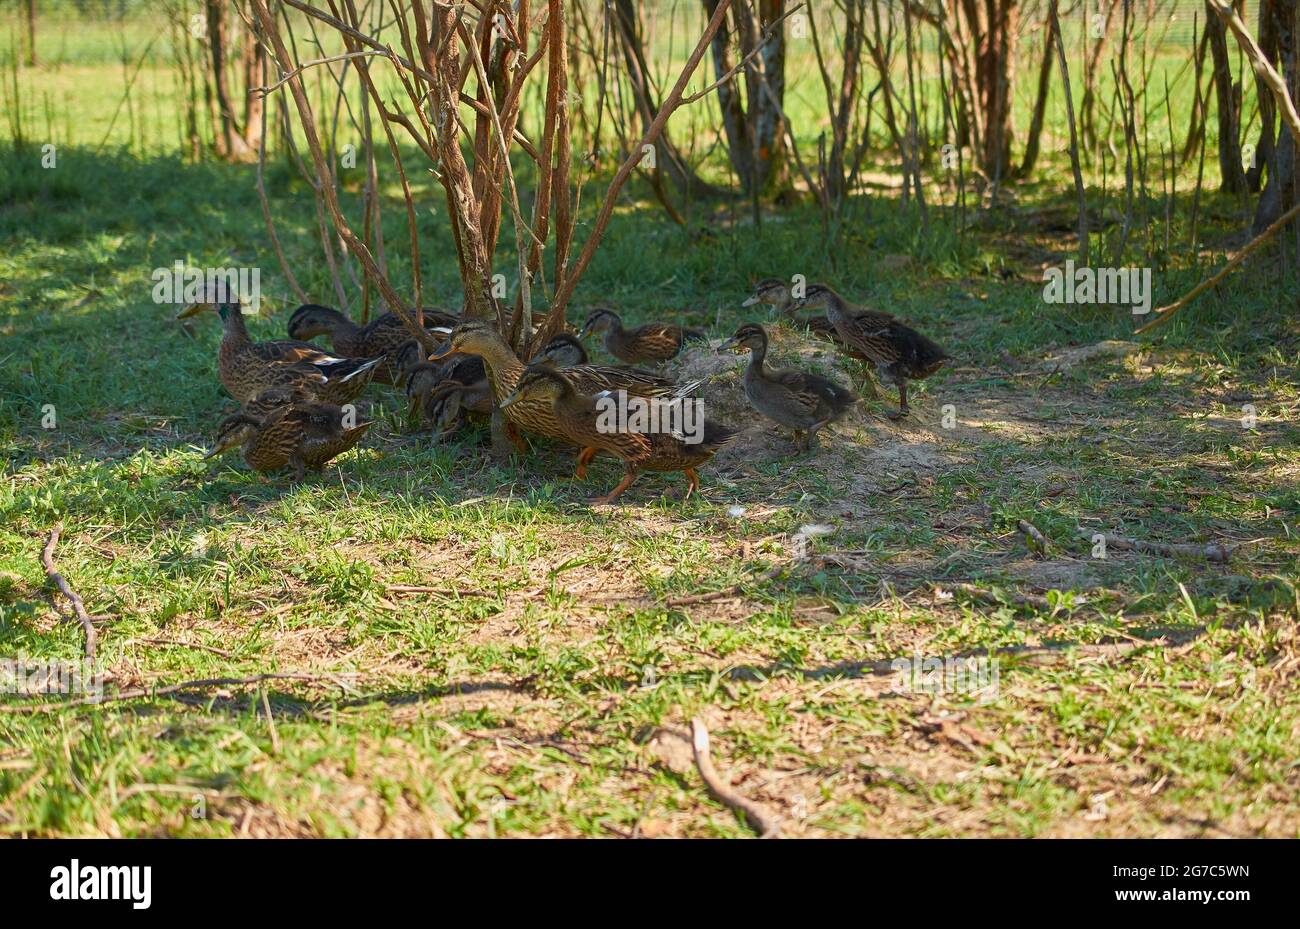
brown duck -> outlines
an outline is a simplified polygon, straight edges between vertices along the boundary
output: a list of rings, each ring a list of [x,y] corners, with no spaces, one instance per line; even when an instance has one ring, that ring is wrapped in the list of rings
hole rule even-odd
[[[697,468],[708,461],[721,449],[735,440],[738,432],[702,419],[697,441],[665,431],[648,432],[601,428],[606,415],[599,402],[614,399],[607,392],[595,397],[579,393],[567,370],[558,370],[547,364],[532,364],[523,372],[514,391],[501,402],[502,409],[507,411],[522,402],[546,403],[568,442],[581,447],[574,478],[585,479],[586,466],[594,456],[604,451],[621,459],[626,469],[623,479],[609,494],[591,501],[596,504],[608,504],[619,498],[644,471],[681,471],[688,479],[686,498],[700,486]]]
[[[858,400],[852,392],[819,375],[797,370],[770,370],[765,367],[768,339],[766,332],[760,324],[748,323],[739,327],[733,336],[720,345],[716,351],[751,352],[751,357],[744,376],[745,393],[753,407],[765,416],[792,430],[797,449],[807,451],[820,429],[844,416]]]
[[[602,308],[591,311],[578,335],[580,339],[592,334],[605,333],[604,346],[611,355],[628,364],[654,363],[668,360],[678,355],[687,341],[706,341],[706,336],[699,330],[663,323],[648,323],[632,329],[624,328],[621,318],[611,310]]]
[[[786,282],[776,278],[767,278],[756,284],[754,293],[741,304],[746,307],[761,303],[774,306],[782,317],[790,323],[805,329],[816,338],[831,342],[845,355],[864,361],[870,361],[862,352],[842,340],[835,328],[823,314],[806,317],[798,317],[795,312],[795,302],[790,285]],[[870,392],[875,395],[875,386],[867,379],[866,384]]]
[[[847,302],[826,285],[815,284],[808,287],[804,297],[796,301],[796,307],[821,307],[841,340],[875,365],[882,381],[895,384],[899,391],[899,411],[892,418],[908,416],[907,381],[925,378],[937,371],[950,356],[934,342],[889,314],[857,307]]]
[[[457,353],[476,355],[482,358],[486,366],[494,397],[498,405],[514,391],[526,368],[492,324],[479,320],[461,322],[451,332],[447,348],[429,359],[438,360]],[[644,397],[664,397],[685,396],[698,385],[692,384],[679,386],[671,380],[636,368],[576,365],[564,369],[566,375],[579,393],[592,394],[606,390]],[[524,448],[519,429],[568,442],[571,441],[559,423],[550,404],[539,398],[524,398],[501,410],[506,419],[506,433],[518,448]]]
[[[236,303],[198,303],[178,313],[178,320],[191,317],[206,309],[215,309],[223,322],[223,334],[218,353],[218,373],[221,383],[236,400],[246,402],[267,389],[281,387],[300,390],[326,402],[342,404],[355,399],[366,386],[381,358],[344,358],[327,353],[311,343],[289,340],[254,342],[249,336],[241,307]]]
[[[431,427],[435,436],[440,437],[453,433],[464,423],[467,414],[490,414],[492,406],[491,390],[485,385],[468,385],[452,380],[443,380],[412,404],[413,411],[419,414],[425,424]]]
[[[492,409],[492,395],[481,358],[468,355],[451,355],[446,359],[418,364],[407,374],[404,387],[409,404],[409,414],[413,417],[419,416],[428,424],[435,424],[439,433],[453,431],[460,423],[465,412],[489,415]]]
[[[284,388],[273,388],[260,393],[236,413],[223,419],[219,427],[216,443],[204,458],[211,458],[237,447],[241,448],[244,461],[257,472],[271,472],[293,467],[296,480],[302,481],[307,469],[320,471],[327,462],[354,447],[372,423],[350,424],[356,412],[336,405],[318,401],[302,391]]]
[[[485,377],[482,358],[471,355],[453,355],[444,360],[413,365],[406,374],[405,389],[410,405],[410,415],[418,416],[440,436],[454,432],[464,420],[466,414],[490,414],[493,403],[491,389]],[[580,342],[571,334],[561,332],[547,342],[534,358],[534,362],[546,362],[557,368],[589,363],[588,357]],[[406,348],[419,348],[413,341]]]
[[[586,365],[590,362],[588,356],[580,341],[574,336],[568,333],[559,333],[551,338],[542,348],[532,361],[546,361],[557,367],[569,367],[577,365]]]

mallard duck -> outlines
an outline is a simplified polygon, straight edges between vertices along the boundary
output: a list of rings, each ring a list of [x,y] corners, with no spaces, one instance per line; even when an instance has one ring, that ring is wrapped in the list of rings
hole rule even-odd
[[[580,341],[574,336],[568,333],[559,333],[550,339],[542,348],[533,360],[538,361],[547,361],[557,367],[568,367],[576,365],[585,365],[589,363],[589,358]]]
[[[611,355],[628,364],[654,363],[668,360],[678,355],[687,341],[706,341],[706,336],[701,331],[664,323],[648,323],[632,329],[625,329],[619,316],[609,309],[600,308],[592,311],[588,316],[579,334],[580,339],[592,334],[605,333],[604,346]]]
[[[355,446],[370,426],[369,422],[348,426],[349,419],[354,413],[336,405],[322,402],[301,391],[284,388],[273,388],[261,392],[239,411],[222,420],[214,446],[204,457],[211,458],[241,446],[243,458],[250,467],[260,472],[271,472],[292,466],[296,480],[302,480],[306,469],[321,470],[327,462]]]
[[[494,397],[498,404],[513,392],[525,368],[506,341],[491,324],[481,320],[464,321],[452,329],[447,349],[430,356],[430,360],[439,360],[458,353],[480,356],[486,365]],[[577,365],[563,369],[579,393],[592,394],[607,390],[645,397],[664,397],[687,396],[698,384],[678,385],[671,380],[636,368]],[[522,448],[521,429],[564,441],[570,441],[556,419],[550,404],[541,400],[523,399],[502,410],[507,421],[506,434],[516,446]]]
[[[197,303],[178,313],[177,319],[189,318],[206,309],[215,309],[223,322],[223,334],[218,353],[218,372],[221,383],[237,401],[246,402],[266,389],[280,387],[299,389],[326,402],[347,403],[357,397],[371,379],[374,369],[383,358],[349,358],[334,356],[309,343],[292,340],[252,341],[247,331],[241,307],[236,303]]]
[[[754,408],[777,423],[793,430],[796,448],[809,451],[813,439],[823,427],[841,418],[859,400],[852,392],[819,375],[796,370],[768,370],[763,366],[769,342],[766,332],[760,324],[749,323],[740,326],[732,337],[722,343],[716,350],[720,353],[729,350],[737,352],[749,351],[752,355],[744,376],[745,393]]]
[[[289,318],[288,334],[291,339],[304,341],[323,334],[328,335],[333,351],[344,357],[368,357],[383,356],[383,361],[376,367],[374,379],[381,383],[400,384],[401,376],[396,361],[396,353],[408,343],[418,344],[396,313],[388,312],[378,316],[365,325],[359,325],[338,309],[314,304],[305,304],[298,307]],[[423,317],[425,328],[450,327],[461,321],[459,317],[446,312],[425,308]]]
[[[500,402],[506,412],[521,403],[543,403],[549,406],[567,441],[581,447],[574,478],[586,478],[586,466],[595,455],[602,451],[620,458],[626,466],[625,476],[610,493],[591,502],[606,505],[618,498],[645,471],[682,471],[688,479],[687,497],[700,486],[697,469],[738,436],[738,432],[701,418],[698,440],[664,431],[636,431],[605,428],[602,421],[610,415],[599,401],[620,402],[605,391],[595,397],[579,393],[567,370],[558,370],[546,363],[534,363],[524,371],[512,393]]]
[[[850,304],[824,284],[815,284],[808,287],[804,296],[796,301],[796,306],[821,307],[842,341],[850,345],[875,365],[882,381],[895,384],[899,391],[899,411],[890,415],[892,419],[908,416],[907,381],[924,378],[937,371],[950,356],[934,342],[887,313],[867,310]]]

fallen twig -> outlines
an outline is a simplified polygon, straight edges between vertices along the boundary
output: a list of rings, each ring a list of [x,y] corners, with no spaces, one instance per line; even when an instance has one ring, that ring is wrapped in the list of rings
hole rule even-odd
[[[1019,532],[1025,536],[1027,544],[1033,552],[1041,557],[1046,557],[1048,553],[1048,542],[1042,533],[1032,524],[1025,520],[1018,520],[1017,527]]]
[[[665,601],[665,606],[672,608],[709,602],[741,594],[746,584],[755,581],[770,580],[778,576],[785,569],[783,564],[770,570],[748,582],[739,583],[720,590],[686,596]]]
[[[279,756],[281,749],[281,745],[266,689],[260,687],[260,701],[267,720],[272,747],[272,754]]]
[[[761,805],[740,795],[718,774],[711,761],[709,733],[702,721],[697,718],[692,720],[692,745],[696,766],[709,792],[720,802],[732,810],[742,813],[761,838],[775,838],[780,835],[781,827],[780,820]]]
[[[286,673],[267,673],[241,678],[221,678],[194,680],[155,688],[132,688],[109,695],[88,696],[69,701],[22,705],[0,705],[0,713],[14,713],[21,714],[49,712],[86,705],[95,705],[141,698],[153,698],[169,695],[188,690],[199,690],[223,687],[248,686],[271,680],[329,681],[345,689],[339,675],[331,674]]]
[[[946,585],[934,584],[930,585],[936,594],[945,589],[962,593],[970,598],[987,604],[1000,606],[1006,603],[1050,611],[1052,607],[1047,598],[1036,594],[1020,593],[1005,593],[1000,596],[995,593],[967,583],[951,583]]]
[[[1233,6],[1225,0],[1210,0],[1209,5],[1222,21],[1233,33],[1255,72],[1258,81],[1266,87],[1274,98],[1280,121],[1289,131],[1296,143],[1300,145],[1300,116],[1297,112],[1285,78],[1277,72]],[[1156,317],[1135,332],[1144,333],[1165,323],[1200,294],[1216,284],[1240,264],[1252,253],[1300,214],[1300,203],[1284,213],[1249,243],[1217,273],[1201,283],[1172,304],[1158,309]]]
[[[1085,529],[1080,529],[1081,535],[1090,539],[1097,535],[1101,535],[1107,548],[1139,552],[1167,556],[1179,556],[1203,558],[1208,561],[1218,563],[1227,563],[1238,546],[1219,543],[1167,543],[1132,539],[1120,536],[1092,532]]]
[[[61,522],[53,528],[42,551],[42,562],[47,577],[70,602],[75,614],[83,629],[85,636],[84,654],[87,660],[93,661],[96,654],[97,634],[90,616],[81,597],[71,586],[64,576],[57,571],[53,559],[53,553],[59,539],[62,528]]]
[[[1288,210],[1243,248],[1216,273],[1200,283],[1187,293],[1173,303],[1155,310],[1156,317],[1136,330],[1136,334],[1145,333],[1165,323],[1202,293],[1216,285],[1240,265],[1255,251],[1286,226],[1300,214],[1300,203]]]

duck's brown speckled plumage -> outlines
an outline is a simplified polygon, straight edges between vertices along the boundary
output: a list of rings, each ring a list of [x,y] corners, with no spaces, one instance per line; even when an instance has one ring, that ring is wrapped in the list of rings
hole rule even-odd
[[[310,343],[292,340],[253,341],[248,333],[241,308],[236,304],[197,304],[182,312],[180,318],[191,316],[204,309],[215,308],[222,320],[223,333],[218,352],[218,376],[223,385],[235,400],[246,402],[265,390],[272,388],[286,388],[300,390],[323,401],[340,404],[349,402],[357,397],[369,382],[380,359],[348,358],[333,355]]]
[[[462,411],[485,415],[490,414],[492,407],[491,389],[483,370],[482,360],[473,356],[454,355],[443,361],[427,362],[417,365],[407,374],[404,387],[412,416],[421,416],[425,422],[437,425],[440,431],[449,431],[459,424]]]
[[[589,361],[588,355],[577,337],[568,333],[559,333],[551,338],[541,349],[534,358],[533,362],[542,361],[548,362],[557,367],[568,367],[578,365],[587,365]]]
[[[832,323],[824,315],[798,316],[795,312],[796,303],[788,283],[776,278],[767,278],[756,284],[754,294],[741,305],[746,306],[762,303],[774,306],[783,319],[792,326],[804,329],[815,337],[832,343],[844,355],[863,361],[871,360],[858,349],[842,339]],[[874,385],[867,381],[868,390],[874,394]]]
[[[372,424],[364,423],[348,426],[349,413],[342,407],[317,400],[302,391],[286,388],[271,388],[260,393],[245,404],[239,412],[225,418],[219,426],[217,441],[208,458],[239,446],[246,464],[260,472],[272,472],[291,467],[300,481],[307,469],[319,471],[332,459],[354,447]]]
[[[620,496],[643,471],[682,471],[688,478],[687,496],[700,485],[696,469],[737,437],[738,433],[708,420],[703,421],[701,441],[691,442],[665,431],[649,432],[601,429],[601,414],[595,397],[579,393],[570,377],[571,369],[556,369],[545,363],[531,365],[523,372],[514,391],[503,402],[506,412],[518,403],[539,402],[549,405],[555,420],[568,442],[583,449],[578,456],[576,478],[585,478],[585,467],[596,454],[605,452],[621,459],[627,468],[624,478],[612,492],[594,502],[608,503]]]
[[[867,310],[847,302],[826,285],[816,284],[808,287],[804,297],[796,303],[801,306],[820,307],[842,341],[851,346],[875,366],[882,381],[895,384],[899,389],[900,407],[897,415],[904,416],[908,413],[906,381],[925,378],[937,371],[950,356],[931,340],[887,313]]]
[[[765,367],[768,339],[764,328],[754,322],[741,325],[732,337],[719,346],[718,351],[748,351],[752,354],[744,376],[745,393],[751,404],[762,414],[793,431],[797,447],[807,450],[820,429],[840,418],[857,402],[857,397],[849,390],[819,375],[797,370],[773,370]]]
[[[460,352],[480,356],[485,363],[493,394],[498,404],[514,391],[526,368],[499,333],[489,324],[479,321],[460,323],[451,333],[448,353]],[[680,387],[669,379],[633,368],[576,365],[563,369],[579,393],[592,394],[607,390],[624,391],[631,395],[647,397],[669,397],[689,391],[694,385]],[[569,441],[550,404],[535,398],[523,398],[502,411],[507,421],[511,438],[519,442],[516,430],[520,429],[563,441]]]
[[[397,353],[408,343],[418,346],[410,331],[394,312],[383,313],[362,326],[337,309],[315,304],[305,304],[298,307],[291,316],[288,325],[288,334],[291,339],[304,341],[320,335],[327,335],[334,352],[343,357],[383,357],[375,372],[374,379],[380,383],[399,384],[402,378],[396,359]],[[449,328],[460,321],[460,317],[442,310],[424,308],[423,321],[426,329]]]
[[[580,338],[589,334],[605,332],[604,346],[611,355],[629,364],[654,363],[668,360],[678,355],[687,341],[705,341],[706,337],[700,330],[664,323],[653,322],[629,329],[624,327],[620,317],[609,309],[595,309],[589,314],[580,332]]]

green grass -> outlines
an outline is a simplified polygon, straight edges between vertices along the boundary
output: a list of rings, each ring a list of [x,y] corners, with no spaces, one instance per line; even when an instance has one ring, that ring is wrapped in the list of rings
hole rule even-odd
[[[150,270],[173,263],[260,265],[271,318],[253,323],[256,337],[280,337],[292,300],[268,246],[250,168],[186,163],[167,151],[97,147],[93,131],[42,170],[38,150],[0,147],[0,657],[76,659],[82,636],[51,607],[39,555],[50,527],[65,525],[55,560],[98,617],[108,691],[265,674],[315,674],[40,712],[0,712],[0,831],[28,835],[749,835],[748,827],[709,796],[674,736],[698,716],[712,731],[716,764],[742,792],[777,811],[790,835],[1300,835],[1296,615],[1298,469],[1296,280],[1267,262],[1232,278],[1127,357],[1060,363],[1066,349],[1132,335],[1126,311],[1044,305],[1040,267],[1070,255],[1070,240],[1049,221],[1072,203],[1065,185],[1033,184],[959,235],[948,212],[932,207],[928,228],[886,194],[854,197],[834,238],[808,205],[768,214],[760,229],[724,209],[690,230],[668,223],[643,189],[632,188],[575,298],[574,315],[603,300],[639,319],[674,317],[725,336],[749,315],[738,306],[755,276],[801,273],[908,318],[957,356],[951,368],[916,387],[916,421],[895,426],[875,403],[802,459],[737,406],[735,373],[718,373],[704,394],[750,429],[743,447],[704,471],[704,494],[680,502],[678,478],[645,477],[618,508],[591,510],[581,501],[619,473],[602,458],[588,487],[568,485],[571,452],[540,442],[524,460],[494,463],[481,428],[440,443],[404,431],[400,398],[383,387],[368,391],[380,424],[359,450],[299,487],[200,456],[228,402],[214,376],[217,325],[201,319],[189,339],[150,298]],[[278,233],[308,293],[331,299],[307,193],[276,158],[268,176]],[[910,690],[889,667],[895,658],[988,654],[999,662],[996,698]],[[1097,560],[1079,528],[1159,541],[1248,541],[1227,565],[1114,551]],[[430,302],[460,303],[440,198],[420,188],[423,270]],[[1181,247],[1155,275],[1157,306],[1201,277],[1198,260]],[[1205,196],[1202,235],[1216,242],[1243,223],[1238,202]],[[401,204],[384,208],[394,280],[409,278]],[[788,333],[775,343],[781,359],[848,374]],[[1046,558],[1033,557],[1015,527],[1029,519],[1051,542]],[[797,535],[812,522],[830,527],[801,558]],[[675,599],[736,587],[725,596],[683,606]],[[1241,426],[1244,403],[1257,409],[1256,429]],[[40,702],[7,693],[0,709]]]

